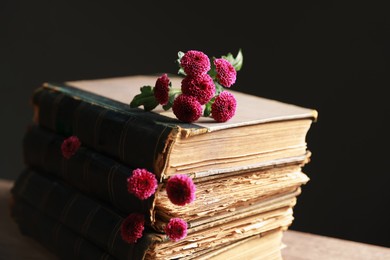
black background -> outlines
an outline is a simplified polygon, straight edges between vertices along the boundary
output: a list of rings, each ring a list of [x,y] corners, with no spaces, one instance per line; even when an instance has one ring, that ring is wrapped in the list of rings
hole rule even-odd
[[[43,82],[98,78],[160,72],[176,73],[177,69],[175,62],[178,51],[196,49],[217,57],[231,52],[235,55],[240,47],[244,56],[244,65],[238,76],[234,89],[240,91],[316,109],[319,113],[318,122],[312,125],[307,137],[308,147],[313,154],[311,162],[303,169],[311,180],[304,186],[294,209],[295,219],[291,228],[303,231],[390,247],[390,215],[389,124],[390,114],[388,89],[389,85],[390,25],[388,11],[383,2],[310,1],[306,3],[297,1],[253,1],[253,5],[242,1],[233,2],[201,1],[108,1],[104,4],[97,1],[11,1],[0,1],[0,17],[1,135],[0,177],[14,180],[23,168],[21,145],[22,136],[32,117],[32,109],[29,99],[33,90]]]

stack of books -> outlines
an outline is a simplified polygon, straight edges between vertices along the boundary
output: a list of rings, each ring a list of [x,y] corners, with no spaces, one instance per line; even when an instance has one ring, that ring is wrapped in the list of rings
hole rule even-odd
[[[143,85],[154,85],[157,77],[153,75],[134,76],[55,83],[46,83],[33,93],[34,120],[26,132],[23,143],[25,170],[17,179],[12,190],[13,200],[11,212],[22,233],[35,239],[62,259],[281,259],[283,233],[293,222],[293,209],[302,186],[310,180],[302,170],[311,155],[307,147],[306,136],[317,115],[316,110],[233,91],[237,101],[236,116],[221,124],[205,117],[194,123],[183,123],[177,120],[171,111],[158,108],[148,112],[138,108],[130,108],[129,103]],[[138,190],[145,186],[155,190],[149,194]],[[180,85],[181,78],[172,77],[173,84]],[[152,173],[153,180],[145,173]]]

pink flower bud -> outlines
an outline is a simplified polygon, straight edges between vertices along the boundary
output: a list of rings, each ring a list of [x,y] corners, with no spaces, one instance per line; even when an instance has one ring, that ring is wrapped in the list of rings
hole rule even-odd
[[[137,169],[133,170],[132,174],[127,180],[127,186],[129,193],[133,194],[138,198],[142,200],[144,200],[148,198],[155,193],[157,186],[157,181],[154,174],[150,172],[145,169]]]
[[[186,237],[187,235],[187,223],[183,220],[179,218],[171,218],[169,222],[165,228],[165,232],[170,239],[171,240],[176,242]]]
[[[183,206],[194,201],[195,199],[195,195],[196,187],[193,182],[191,178],[186,175],[182,174],[178,174],[169,178],[166,187],[167,194],[169,199],[172,203],[176,205]]]
[[[67,159],[69,159],[76,153],[79,148],[81,144],[77,136],[70,136],[64,140],[61,146],[62,155]]]
[[[121,235],[122,239],[128,243],[132,244],[137,242],[138,239],[142,237],[144,229],[145,220],[143,215],[139,213],[130,213],[126,219],[124,219],[121,225]]]

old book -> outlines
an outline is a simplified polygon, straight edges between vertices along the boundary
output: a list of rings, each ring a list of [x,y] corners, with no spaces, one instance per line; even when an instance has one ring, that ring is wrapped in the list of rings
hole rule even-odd
[[[293,206],[300,191],[300,187],[310,179],[300,171],[305,162],[298,163],[294,161],[275,165],[264,165],[260,168],[229,173],[224,175],[222,179],[219,175],[199,178],[195,178],[196,190],[196,200],[185,207],[177,206],[171,203],[167,195],[165,182],[160,183],[157,192],[150,198],[146,200],[139,200],[127,191],[126,179],[132,174],[132,168],[126,166],[111,158],[98,153],[85,147],[81,147],[73,157],[66,159],[62,156],[60,147],[64,137],[34,125],[27,130],[23,142],[25,164],[34,169],[56,176],[72,186],[90,196],[104,201],[123,214],[135,212],[142,213],[150,218],[151,226],[157,230],[162,232],[165,226],[171,218],[178,217],[186,221],[190,228],[198,230],[207,229],[212,225],[229,222],[255,213],[257,214],[282,207]]]
[[[112,256],[85,238],[80,234],[72,231],[60,222],[46,215],[39,209],[27,203],[20,199],[13,198],[13,202],[10,208],[13,220],[16,222],[22,234],[36,240],[55,255],[64,260],[70,259],[91,260],[99,259],[104,260],[112,260],[117,259]],[[282,242],[282,238],[283,230],[279,228],[257,235],[231,243],[222,247],[210,248],[200,251],[196,254],[181,259],[215,260],[226,259],[243,259],[276,260],[281,259],[281,250],[284,246]]]
[[[60,83],[47,83],[35,91],[33,98],[35,110],[35,122],[64,136],[77,135],[84,145],[119,160],[127,165],[146,168],[154,172],[159,179],[165,179],[177,173],[191,174],[194,178],[208,176],[245,169],[254,169],[265,163],[274,163],[279,160],[299,160],[307,153],[306,136],[312,123],[317,117],[316,110],[232,91],[237,99],[237,113],[229,122],[217,123],[211,119],[204,118],[192,124],[179,123],[171,111],[165,111],[161,108],[146,112],[139,108],[130,108],[129,103],[143,85],[154,86],[157,76],[134,76]],[[181,78],[171,77],[173,85],[180,86]]]
[[[49,217],[56,220],[73,232],[79,233],[86,239],[114,257],[121,259],[172,259],[186,257],[190,259],[207,252],[211,254],[213,250],[218,250],[233,243],[256,236],[262,236],[273,230],[282,229],[287,229],[293,219],[291,206],[278,207],[265,212],[252,214],[223,223],[217,221],[206,230],[189,229],[187,238],[176,242],[171,241],[163,234],[147,229],[142,238],[135,244],[128,244],[120,238],[120,225],[125,217],[106,205],[77,191],[72,187],[55,178],[31,170],[27,170],[20,175],[11,191],[16,200],[21,200],[40,211]],[[43,232],[40,228],[36,232]]]
[[[33,238],[50,251],[61,259],[67,260],[69,259],[92,260],[100,259],[103,260],[114,260],[115,258],[79,234],[71,230],[61,223],[45,215],[36,208],[19,199],[12,198],[13,202],[11,205],[10,210],[12,218],[17,224],[21,233],[26,236]]]

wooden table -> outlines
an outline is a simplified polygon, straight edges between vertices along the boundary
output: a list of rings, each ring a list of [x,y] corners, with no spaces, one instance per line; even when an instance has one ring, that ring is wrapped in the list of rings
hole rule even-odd
[[[283,260],[377,260],[390,260],[390,248],[382,247],[366,244],[349,241],[289,230],[284,233],[283,240],[287,247],[282,250]],[[6,180],[0,180],[0,256],[0,260],[21,260],[26,259],[35,260],[33,259],[45,260],[58,259],[50,253],[38,243],[31,239],[20,234],[17,226],[9,216],[8,205],[9,191],[13,183]]]

